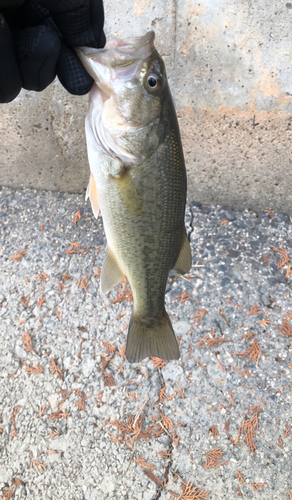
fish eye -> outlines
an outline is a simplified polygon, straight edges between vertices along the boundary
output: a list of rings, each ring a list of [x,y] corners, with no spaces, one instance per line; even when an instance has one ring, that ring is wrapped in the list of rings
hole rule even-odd
[[[161,82],[160,78],[157,75],[153,74],[149,74],[147,78],[147,85],[149,89],[149,90],[156,91],[160,89],[161,87]]]

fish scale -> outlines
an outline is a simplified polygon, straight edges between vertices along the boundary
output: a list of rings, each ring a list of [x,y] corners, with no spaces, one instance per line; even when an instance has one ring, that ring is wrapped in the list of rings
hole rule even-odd
[[[166,76],[164,64],[154,46],[154,33],[150,32],[143,37],[110,42],[104,50],[83,48],[77,50],[81,60],[97,83],[90,96],[90,106],[86,124],[86,134],[91,176],[87,193],[91,201],[94,213],[101,211],[107,240],[107,250],[101,273],[101,291],[107,293],[126,275],[133,293],[134,305],[128,333],[126,355],[129,362],[137,362],[148,356],[154,356],[164,359],[177,359],[179,355],[178,345],[168,316],[165,310],[165,290],[169,272],[172,268],[181,273],[189,272],[191,264],[191,252],[184,225],[186,194],[186,173],[178,124]]]

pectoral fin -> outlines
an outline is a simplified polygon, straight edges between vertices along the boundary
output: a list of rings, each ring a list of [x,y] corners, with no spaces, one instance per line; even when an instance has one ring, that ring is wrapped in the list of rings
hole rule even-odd
[[[186,235],[186,233],[184,233],[184,235],[180,252],[176,263],[173,269],[177,272],[181,274],[186,274],[191,269],[192,261],[191,250],[189,241]]]
[[[107,248],[101,271],[101,281],[100,279],[101,289],[102,293],[106,294],[119,283],[122,279],[124,275],[117,263],[115,258],[112,252]]]
[[[132,215],[137,216],[141,215],[142,207],[142,200],[137,190],[133,180],[129,173],[125,172],[121,177],[113,177],[119,189],[119,193],[122,201],[125,207]]]
[[[91,173],[88,186],[87,189],[85,199],[87,200],[89,197],[91,204],[93,213],[96,218],[98,217],[99,213],[99,208],[98,195],[95,180],[93,174]]]

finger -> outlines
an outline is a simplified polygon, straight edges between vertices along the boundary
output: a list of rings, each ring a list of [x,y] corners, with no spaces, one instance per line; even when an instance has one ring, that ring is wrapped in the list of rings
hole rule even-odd
[[[61,83],[65,88],[68,92],[74,95],[83,95],[89,92],[92,87],[94,81],[86,71],[73,49],[69,46],[63,45],[60,51],[60,54],[57,65],[57,75]]]
[[[103,31],[104,19],[104,12],[102,0],[40,0],[40,3],[48,9],[54,21],[61,32],[66,43],[74,47],[85,45],[93,47],[104,47],[106,39]]]
[[[6,103],[12,101],[17,96],[21,89],[22,83],[16,56],[14,42],[11,32],[2,14],[0,12],[0,48],[1,46],[0,55],[0,103]]]
[[[20,72],[21,72],[23,87],[28,90],[41,91],[45,89],[54,79],[56,75],[56,68],[61,46],[61,41],[58,34],[51,25],[41,25],[21,30],[18,34],[17,41],[17,50]]]

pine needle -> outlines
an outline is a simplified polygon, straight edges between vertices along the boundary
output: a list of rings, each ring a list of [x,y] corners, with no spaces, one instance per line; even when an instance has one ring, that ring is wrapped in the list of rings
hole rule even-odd
[[[153,470],[156,468],[155,466],[151,464],[146,462],[142,457],[138,456],[139,457],[135,460],[133,461],[136,462],[139,466],[140,468],[152,471]]]
[[[18,253],[12,256],[9,260],[20,261],[22,260],[24,256],[27,251],[26,249],[21,249],[23,250],[18,251]]]
[[[166,361],[160,358],[156,357],[150,357],[150,359],[152,362],[154,366],[154,368],[161,369],[166,363]]]
[[[236,475],[239,482],[242,483],[245,487],[246,485],[244,479],[244,473],[242,473],[238,471],[237,471]]]
[[[207,499],[208,495],[209,495],[210,491],[201,490],[192,484],[191,481],[188,481],[187,484],[181,483],[182,492],[183,492],[178,498],[178,500],[203,500]]]
[[[13,484],[19,486],[23,486],[23,482],[18,478],[16,476],[12,481]]]
[[[49,278],[49,277],[43,270],[40,274],[40,275],[34,277],[33,280],[36,281],[44,281],[46,283]]]
[[[5,492],[2,498],[4,500],[8,500],[15,495],[15,490],[16,490],[13,486],[9,488],[5,491]]]
[[[113,376],[108,373],[104,372],[103,374],[103,378],[104,384],[106,387],[110,387],[115,385],[115,380]]]
[[[193,324],[196,326],[200,326],[201,323],[203,319],[204,315],[208,313],[208,310],[202,309],[196,309],[198,311],[196,314],[192,314],[190,318],[194,320],[194,321],[190,323]]]
[[[219,466],[224,464],[227,465],[227,462],[224,461],[222,457],[222,456],[227,453],[223,452],[220,448],[215,448],[210,451],[203,454],[207,457],[207,461],[204,465],[204,469],[209,469],[207,468],[213,469],[218,467]]]
[[[213,437],[214,440],[219,434],[218,430],[217,425],[216,425],[212,427],[209,432],[210,432],[212,437]]]
[[[208,348],[215,347],[217,348],[219,345],[225,342],[233,342],[232,340],[228,340],[224,338],[220,337],[218,337],[212,338],[207,336],[205,337],[200,338],[200,343],[195,346],[197,348],[203,348],[207,346]]]
[[[41,310],[43,303],[44,305],[45,299],[45,298],[43,294],[42,293],[41,297],[38,298],[37,303],[38,306],[40,310]]]
[[[102,343],[105,349],[112,354],[114,354],[116,351],[116,347],[112,344],[108,342],[104,341],[102,341]]]
[[[289,257],[287,253],[283,248],[279,248],[273,247],[272,249],[276,252],[280,254],[280,259],[277,266],[277,269],[279,269],[289,264]]]
[[[258,315],[262,310],[263,309],[255,305],[253,306],[252,306],[250,310],[246,313],[248,316],[251,315]]]
[[[26,351],[31,352],[35,352],[33,353],[37,354],[35,350],[32,347],[32,343],[30,335],[28,331],[25,331],[22,337],[23,343],[23,347]]]
[[[76,226],[77,222],[81,219],[81,214],[80,210],[78,211],[74,214],[73,221],[73,222]]]
[[[252,488],[256,491],[258,491],[259,487],[262,487],[266,485],[266,483],[251,483]]]
[[[11,417],[11,418],[13,425],[14,429],[13,433],[9,436],[9,438],[14,437],[18,434],[18,431],[17,431],[15,419],[17,414],[18,414],[20,410],[19,411],[19,406],[16,406],[13,410]]]
[[[30,365],[25,365],[25,369],[28,374],[32,375],[39,374],[45,371],[37,364],[36,364],[32,367],[28,366]]]
[[[281,324],[279,328],[276,329],[276,331],[278,331],[282,332],[283,335],[280,336],[287,336],[288,338],[292,338],[292,328],[290,324],[289,323],[288,319],[285,319],[284,323]]]
[[[56,378],[60,377],[61,375],[63,380],[63,374],[62,370],[58,367],[53,358],[50,359],[50,364],[52,368],[51,375],[56,374]]]
[[[30,466],[30,468],[34,467],[37,472],[40,473],[47,469],[46,468],[43,464],[43,461],[40,461],[32,460]]]
[[[85,402],[85,395],[84,391],[81,391],[80,399],[77,401],[76,406],[83,411],[86,411],[84,404]]]
[[[47,436],[48,438],[52,438],[58,435],[59,433],[60,435],[59,430],[58,432],[55,428],[54,431],[53,431],[48,435]]]
[[[67,418],[70,414],[71,413],[67,413],[63,412],[61,409],[51,414],[47,415],[47,418],[54,419],[62,419]]]

